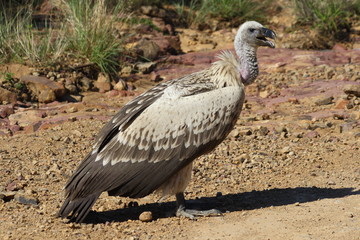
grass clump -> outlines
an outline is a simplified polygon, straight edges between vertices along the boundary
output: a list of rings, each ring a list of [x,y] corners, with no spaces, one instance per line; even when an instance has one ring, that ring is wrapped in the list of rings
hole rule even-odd
[[[188,26],[207,23],[211,19],[216,19],[222,22],[228,22],[230,26],[238,26],[243,22],[247,20],[255,20],[265,22],[265,15],[267,7],[269,6],[270,0],[263,1],[249,0],[182,0],[181,2],[175,5],[176,12],[177,12],[181,20]]]
[[[32,2],[30,2],[26,5],[20,7],[17,5],[12,6],[11,4],[5,5],[1,3],[0,4],[3,10],[0,13],[0,54],[3,56],[0,61],[5,62],[13,60],[22,62],[26,62],[32,65],[44,65],[51,64],[57,61],[64,52],[67,44],[65,38],[65,34],[63,34],[61,30],[55,30],[49,27],[42,30],[41,31],[33,27],[32,22]]]
[[[263,21],[265,19],[264,14],[265,9],[269,2],[270,1],[262,1],[262,2],[251,0],[203,0],[202,6],[201,6],[200,10],[211,17],[219,18],[219,19],[227,21],[232,21],[237,25],[247,20],[252,20]]]
[[[358,0],[353,1],[331,0],[316,0],[312,1],[302,0],[294,0],[295,10],[297,16],[297,20],[299,24],[312,26],[315,29],[325,38],[332,40],[348,40],[350,32],[351,24],[350,18],[353,13],[350,9],[354,9],[350,5],[360,4]]]
[[[125,17],[120,10],[122,5],[120,1],[110,12],[105,5],[105,0],[92,1],[88,0],[69,0],[67,1],[63,1],[65,12],[65,17],[68,28],[69,36],[68,34],[70,48],[78,58],[85,58],[90,62],[96,64],[103,72],[110,73],[115,73],[119,65],[117,58],[122,51],[122,42],[117,37],[116,23],[119,17]]]

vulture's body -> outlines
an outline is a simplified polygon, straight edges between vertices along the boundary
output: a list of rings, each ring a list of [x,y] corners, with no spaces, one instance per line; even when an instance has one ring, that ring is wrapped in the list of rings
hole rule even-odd
[[[92,206],[101,193],[106,191],[111,195],[127,196],[134,198],[143,197],[160,188],[166,196],[174,193],[177,197],[178,213],[183,212],[186,216],[193,217],[185,210],[183,193],[191,177],[192,161],[198,157],[214,149],[228,134],[232,129],[241,111],[245,96],[244,91],[244,85],[253,81],[257,75],[256,46],[245,53],[254,54],[256,67],[253,63],[248,64],[245,71],[242,67],[242,56],[238,58],[229,52],[224,52],[219,56],[219,60],[208,69],[160,84],[137,97],[124,106],[101,131],[93,149],[81,163],[65,187],[66,193],[66,199],[58,215],[65,217],[72,213],[72,218],[77,222],[83,221]],[[242,39],[236,39],[234,44],[238,56],[242,46],[237,48],[236,41]]]

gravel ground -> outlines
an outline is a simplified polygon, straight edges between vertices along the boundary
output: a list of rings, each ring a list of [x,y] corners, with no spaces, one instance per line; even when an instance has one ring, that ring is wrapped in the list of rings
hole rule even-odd
[[[111,96],[95,94],[85,95],[89,102],[75,111],[58,110],[59,116],[78,116],[63,118],[69,120],[56,122],[48,128],[30,133],[18,133],[13,136],[0,136],[0,239],[194,239],[360,239],[360,93],[347,91],[349,84],[355,89],[359,86],[360,72],[359,64],[337,65],[332,67],[325,65],[295,69],[282,66],[268,67],[254,84],[247,88],[247,101],[237,125],[225,141],[209,154],[201,157],[195,161],[192,180],[186,191],[186,197],[194,208],[217,208],[223,212],[222,216],[199,218],[195,221],[174,216],[175,202],[173,196],[160,203],[158,195],[151,195],[142,199],[131,199],[101,195],[85,224],[74,224],[57,218],[56,214],[64,198],[62,188],[80,161],[90,150],[95,137],[110,115],[132,97]],[[146,84],[137,86],[140,92],[150,86]],[[91,110],[91,103],[98,103],[96,111]]]

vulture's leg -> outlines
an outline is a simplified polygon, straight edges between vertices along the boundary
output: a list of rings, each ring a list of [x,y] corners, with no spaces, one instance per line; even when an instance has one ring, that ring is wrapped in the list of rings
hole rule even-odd
[[[183,192],[181,192],[176,194],[176,201],[177,205],[176,216],[183,216],[191,219],[195,219],[195,216],[205,216],[216,215],[220,215],[223,213],[222,212],[216,209],[204,210],[199,210],[187,209],[185,205],[185,200]]]

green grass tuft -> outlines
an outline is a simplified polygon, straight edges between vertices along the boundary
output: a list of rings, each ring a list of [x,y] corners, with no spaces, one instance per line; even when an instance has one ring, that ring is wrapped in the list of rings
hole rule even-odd
[[[68,37],[70,42],[70,48],[78,58],[86,58],[89,62],[94,63],[104,72],[109,73],[115,73],[119,65],[117,58],[122,51],[122,41],[117,38],[116,22],[121,14],[121,2],[110,11],[107,8],[104,0],[93,1],[87,0],[69,0],[63,2],[65,10],[65,16],[69,29],[69,33]]]
[[[302,0],[294,0],[295,10],[297,15],[297,19],[298,23],[305,25],[309,25],[317,29],[322,36],[329,39],[342,40],[346,40],[349,35],[351,26],[350,19],[351,13],[349,4],[354,4],[360,0],[353,1],[331,0],[316,0],[312,1]]]

